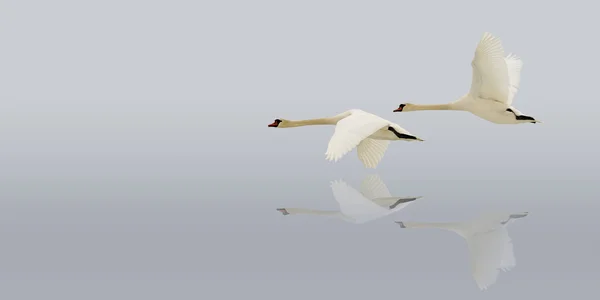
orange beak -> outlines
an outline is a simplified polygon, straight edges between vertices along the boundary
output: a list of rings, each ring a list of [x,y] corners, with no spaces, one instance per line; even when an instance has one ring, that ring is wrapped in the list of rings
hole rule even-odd
[[[400,107],[394,110],[392,111],[395,112],[402,112],[403,111],[403,107]]]
[[[268,127],[277,127],[278,125],[278,123],[276,122],[274,122],[270,124],[269,123]]]

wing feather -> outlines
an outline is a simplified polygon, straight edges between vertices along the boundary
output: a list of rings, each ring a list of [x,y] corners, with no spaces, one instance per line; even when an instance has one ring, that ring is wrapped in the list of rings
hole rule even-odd
[[[352,114],[338,122],[335,128],[335,132],[329,142],[327,151],[326,152],[326,158],[331,161],[337,161],[346,154],[356,147],[363,140],[380,129],[389,125],[389,122],[377,116],[361,111],[354,111]]]
[[[377,175],[370,175],[365,178],[361,184],[361,193],[366,197],[370,199],[392,197],[392,196],[387,187],[381,178]]]
[[[369,138],[366,138],[360,142],[357,147],[357,153],[359,158],[363,164],[367,168],[375,168],[379,163],[383,157],[389,145],[390,141],[388,140],[377,140]]]
[[[513,246],[512,239],[509,237],[507,232],[505,231],[506,236],[505,240],[503,256],[499,268],[505,272],[509,271],[515,267],[516,265],[516,259],[515,259]]]
[[[469,247],[471,259],[471,264],[473,276],[480,289],[484,290],[496,282],[500,270],[508,271],[515,266],[515,262],[511,240],[505,227],[500,226],[489,231],[476,234],[469,239]]]
[[[499,271],[498,269],[504,250],[504,244],[496,238],[496,232],[492,231],[487,233],[477,234],[471,237],[468,241],[471,263],[471,269],[475,282],[481,290],[485,290],[495,283],[497,279]]]
[[[512,104],[514,97],[518,91],[520,83],[520,75],[523,64],[522,60],[514,54],[509,54],[505,59],[506,65],[507,65],[509,85],[509,92],[508,99],[506,103],[510,106]]]
[[[472,61],[473,75],[470,95],[503,103],[507,103],[509,96],[509,83],[507,66],[504,55],[504,51],[500,39],[486,32],[482,37],[477,46],[474,57]]]
[[[342,214],[352,219],[354,223],[363,223],[383,216],[386,212],[386,210],[373,203],[362,194],[342,180],[332,182],[331,187],[335,200],[337,201]]]

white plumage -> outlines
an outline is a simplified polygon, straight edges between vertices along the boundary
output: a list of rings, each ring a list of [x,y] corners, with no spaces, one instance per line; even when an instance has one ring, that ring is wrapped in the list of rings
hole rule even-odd
[[[335,125],[335,131],[329,142],[325,155],[327,160],[336,162],[356,147],[358,156],[365,167],[370,168],[376,168],[382,159],[388,147],[390,141],[398,140],[413,141],[424,141],[410,133],[398,125],[373,114],[357,109],[353,109],[332,117],[317,119],[294,121],[282,119],[277,119],[274,123],[268,126],[282,128],[315,125]]]
[[[360,192],[355,189],[342,180],[333,181],[331,184],[333,195],[339,206],[339,211],[329,211],[299,208],[279,208],[278,210],[285,215],[292,214],[302,214],[326,216],[340,218],[345,221],[357,224],[363,224],[386,216],[401,210],[420,197],[395,197],[391,195],[383,181],[376,175],[369,175],[362,182]]]
[[[471,64],[472,68],[472,80],[469,92],[457,100],[451,103],[430,105],[406,103],[401,105],[395,112],[402,112],[426,110],[450,110],[467,111],[481,118],[494,123],[503,124],[542,123],[531,116],[526,116],[511,105],[519,89],[521,73],[523,63],[521,59],[512,53],[506,56],[500,39],[486,32],[479,41]]]
[[[526,217],[529,213],[525,213],[507,214],[499,213],[485,214],[474,220],[466,222],[440,223],[414,222],[395,222],[404,228],[437,228],[455,232],[466,240],[469,249],[471,270],[473,278],[480,289],[484,290],[496,282],[500,270],[507,272],[516,266],[516,260],[514,254],[512,241],[508,234],[506,225],[518,218]]]

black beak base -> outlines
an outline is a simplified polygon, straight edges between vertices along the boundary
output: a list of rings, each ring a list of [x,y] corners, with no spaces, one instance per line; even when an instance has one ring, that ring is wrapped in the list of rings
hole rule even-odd
[[[393,111],[394,112],[402,112],[404,107],[405,107],[405,104],[400,104],[398,108]]]

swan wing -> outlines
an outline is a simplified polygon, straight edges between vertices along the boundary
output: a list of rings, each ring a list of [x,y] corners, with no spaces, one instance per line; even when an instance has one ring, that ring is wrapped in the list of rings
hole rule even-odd
[[[422,197],[391,197],[384,197],[380,198],[372,199],[372,201],[381,207],[385,208],[390,210],[390,213],[401,210],[412,203],[416,200]]]
[[[472,83],[470,92],[471,96],[495,101],[506,104],[509,98],[509,78],[507,66],[505,59],[504,52],[500,39],[486,32],[482,37],[477,46],[472,64],[473,72]]]
[[[366,138],[380,129],[390,125],[388,121],[372,114],[361,111],[353,111],[349,116],[339,121],[335,127],[335,131],[331,139],[330,139],[326,153],[326,158],[331,161],[336,161],[338,160],[353,149]],[[371,144],[369,152],[365,152],[364,149],[362,153],[376,153],[382,148],[376,148]]]
[[[499,268],[504,271],[506,272],[511,270],[512,269],[516,266],[516,260],[514,254],[512,239],[509,236],[507,230],[503,227],[501,231],[503,232],[504,250],[501,262]]]
[[[400,210],[407,206],[415,200],[421,197],[396,197],[392,196],[385,184],[378,175],[369,175],[362,182],[360,191],[363,195],[374,203],[383,208],[391,210],[389,212]]]
[[[508,271],[516,266],[516,261],[514,256],[512,240],[508,234],[507,228],[508,224],[513,223],[516,219],[526,217],[529,213],[515,213],[511,214],[501,212],[491,213],[483,214],[477,222],[477,226],[483,230],[478,231],[479,236],[484,236],[487,238],[493,238],[499,250],[502,246],[503,251],[501,256],[497,258],[497,268],[506,271]]]
[[[362,194],[342,180],[332,182],[331,187],[334,197],[338,203],[342,214],[353,219],[358,223],[362,223],[380,217],[386,211],[368,199]]]
[[[371,199],[388,197],[392,197],[387,187],[378,175],[370,175],[365,178],[361,184],[361,192],[366,198]]]
[[[514,97],[518,91],[520,83],[520,75],[523,64],[522,60],[514,54],[510,54],[505,58],[506,66],[507,64],[509,87],[509,92],[508,99],[506,104],[510,106],[512,104]]]
[[[360,160],[366,168],[375,168],[379,163],[383,157],[389,145],[390,141],[388,140],[377,140],[369,138],[366,138],[360,142],[357,147],[357,153]]]
[[[511,214],[508,220],[502,228],[503,239],[504,243],[504,253],[500,267],[500,269],[506,272],[512,269],[516,266],[516,259],[514,255],[514,252],[512,240],[508,234],[507,225],[515,221],[516,219],[525,217],[529,214],[525,212],[526,213],[521,213]]]
[[[499,273],[499,269],[504,256],[505,243],[501,228],[482,233],[478,233],[473,235],[467,239],[469,248],[472,274],[476,283],[481,290],[485,290],[496,282]]]

